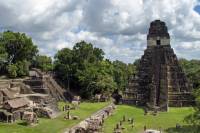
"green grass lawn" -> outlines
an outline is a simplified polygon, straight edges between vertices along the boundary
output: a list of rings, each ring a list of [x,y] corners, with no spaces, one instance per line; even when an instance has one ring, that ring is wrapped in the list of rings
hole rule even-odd
[[[74,125],[78,123],[82,120],[88,117],[95,112],[99,110],[109,104],[110,103],[81,103],[79,109],[71,111],[71,115],[76,115],[80,117],[80,120],[64,120],[64,115],[65,117],[66,112],[62,112],[62,114],[58,117],[54,119],[50,119],[40,118],[39,120],[39,124],[33,127],[28,126],[24,126],[20,121],[12,124],[0,123],[0,133],[62,133],[65,129]],[[59,106],[62,106],[63,104],[64,103],[60,103]]]
[[[150,115],[144,116],[144,111],[140,108],[135,107],[126,105],[119,105],[112,116],[110,116],[106,121],[105,119],[104,129],[104,133],[112,133],[115,126],[123,117],[125,114],[126,118],[134,118],[134,121],[135,127],[132,128],[131,125],[126,122],[123,123],[123,127],[125,127],[123,133],[141,133],[143,130],[145,124],[147,128],[155,129],[159,129],[161,126],[162,131],[163,131],[166,133],[194,133],[193,130],[193,128],[183,122],[184,117],[188,115],[193,112],[193,108],[192,107],[176,108],[170,108],[168,112],[158,112],[160,113],[156,116]],[[183,125],[183,127],[181,130],[177,131],[176,131],[175,127],[176,123]]]

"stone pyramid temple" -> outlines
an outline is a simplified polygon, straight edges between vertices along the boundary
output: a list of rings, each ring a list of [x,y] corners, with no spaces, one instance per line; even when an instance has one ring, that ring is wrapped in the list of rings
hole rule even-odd
[[[152,110],[156,109],[162,111],[167,111],[168,106],[174,106],[178,107],[191,105],[193,102],[193,98],[191,94],[192,89],[191,85],[187,79],[185,74],[178,62],[178,59],[170,45],[170,36],[167,27],[164,22],[158,20],[154,20],[156,21],[151,22],[148,35],[147,36],[147,47],[144,54],[141,58],[138,69],[138,73],[130,78],[128,87],[125,92],[125,96],[124,98],[126,102],[131,101],[138,105],[143,105],[148,107],[148,109]]]

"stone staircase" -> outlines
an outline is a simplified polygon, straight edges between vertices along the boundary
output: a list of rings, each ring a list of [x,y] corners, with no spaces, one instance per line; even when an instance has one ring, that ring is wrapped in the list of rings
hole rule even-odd
[[[54,98],[58,101],[63,101],[70,100],[72,96],[72,94],[58,84],[55,79],[53,75],[52,74],[44,73],[38,69],[34,68],[30,71],[33,71],[31,72],[36,74],[31,76],[33,77],[25,81],[30,85],[34,92],[39,93],[49,94],[50,96]]]
[[[0,80],[0,89],[10,88],[10,80]]]

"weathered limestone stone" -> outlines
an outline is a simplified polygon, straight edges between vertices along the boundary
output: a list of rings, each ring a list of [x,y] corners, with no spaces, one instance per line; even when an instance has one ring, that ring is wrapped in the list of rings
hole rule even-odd
[[[131,95],[133,100],[135,104],[141,105],[145,105],[151,110],[158,110],[167,111],[168,106],[187,106],[193,104],[193,98],[191,95],[192,88],[183,71],[173,50],[170,45],[170,37],[166,27],[165,23],[159,20],[154,20],[156,21],[151,22],[148,35],[147,36],[147,47],[144,54],[141,58],[139,65],[139,69],[138,73],[130,78],[129,82],[129,86],[125,93],[130,96]]]

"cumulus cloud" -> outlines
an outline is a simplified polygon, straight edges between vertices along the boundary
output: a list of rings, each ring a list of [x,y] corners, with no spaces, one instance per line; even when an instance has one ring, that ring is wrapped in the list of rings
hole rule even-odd
[[[5,0],[7,1],[0,0],[0,27],[1,31],[6,30],[11,30],[24,32],[31,36],[40,49],[41,54],[46,54],[53,57],[58,50],[64,47],[72,48],[75,43],[82,40],[85,40],[92,43],[97,47],[101,48],[106,52],[106,57],[112,60],[120,60],[126,62],[132,62],[143,54],[143,51],[146,47],[146,34],[147,34],[150,22],[156,19],[160,19],[166,22],[171,36],[171,44],[178,56],[190,59],[200,57],[200,15],[198,12],[198,7],[200,3],[196,0],[181,0],[179,1],[169,0],[103,0],[42,0],[38,1],[34,0]]]

